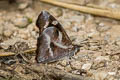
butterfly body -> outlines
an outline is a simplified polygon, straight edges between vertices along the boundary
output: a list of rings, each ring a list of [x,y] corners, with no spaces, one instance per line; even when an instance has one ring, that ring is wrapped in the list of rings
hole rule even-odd
[[[37,54],[36,59],[38,63],[47,63],[51,62],[56,61],[66,56],[69,56],[67,57],[74,55],[78,50],[78,48],[76,46],[72,45],[72,43],[65,31],[58,21],[52,16],[47,12],[46,11],[42,11],[37,20],[36,24],[39,29],[40,30],[39,35],[37,42],[37,48],[36,52]]]

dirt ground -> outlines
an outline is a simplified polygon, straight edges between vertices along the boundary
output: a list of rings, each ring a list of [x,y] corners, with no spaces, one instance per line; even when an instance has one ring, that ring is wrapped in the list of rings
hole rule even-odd
[[[40,2],[40,0],[16,0],[16,2],[15,2],[11,0],[0,0],[0,55],[5,53],[6,52],[12,52],[16,53],[16,54],[12,56],[8,56],[0,57],[0,80],[116,80],[120,80],[120,21],[118,20],[102,17],[96,16],[89,14],[83,13],[76,11],[59,7],[45,3]],[[35,24],[36,20],[38,16],[42,10],[45,10],[49,12],[61,23],[71,40],[72,40],[73,44],[80,45],[80,51],[77,53],[71,58],[70,59],[66,58],[56,62],[48,64],[40,64],[36,63],[35,58],[35,51],[32,51],[27,54],[21,54],[25,52],[24,51],[24,50],[28,50],[36,47],[37,38],[38,36],[38,32],[39,32]],[[57,1],[62,1],[68,3],[73,3],[77,5],[82,5],[84,6],[88,4],[93,4],[97,5],[102,8],[114,9],[115,10],[120,10],[120,1],[118,0],[67,0],[69,1],[63,0],[59,0]],[[69,79],[69,75],[73,76],[73,79]],[[80,78],[76,77],[81,77],[81,79]]]

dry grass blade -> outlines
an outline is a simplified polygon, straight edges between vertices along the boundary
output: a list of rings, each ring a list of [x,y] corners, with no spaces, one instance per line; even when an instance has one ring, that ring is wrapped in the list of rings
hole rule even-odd
[[[12,52],[11,52],[0,52],[0,57],[5,56],[11,56],[16,54]]]
[[[99,16],[107,17],[116,19],[120,20],[120,11],[112,10],[99,9],[95,8],[88,7],[84,6],[80,6],[72,4],[65,3],[53,0],[41,0],[39,1],[43,2],[55,5],[62,7],[71,9],[79,11],[86,13],[87,13]]]
[[[17,53],[11,52],[6,52],[0,51],[0,57],[5,56],[11,56],[16,54]],[[34,51],[37,49],[35,48],[30,48],[32,49],[25,50],[23,53],[27,54],[34,53]]]

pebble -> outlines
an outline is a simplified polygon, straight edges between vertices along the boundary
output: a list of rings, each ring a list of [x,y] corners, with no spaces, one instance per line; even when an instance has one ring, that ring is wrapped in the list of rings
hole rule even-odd
[[[60,63],[60,65],[65,67],[67,64],[67,60],[62,60]]]
[[[34,23],[35,25],[36,19],[38,16],[37,17],[35,13],[33,13],[34,10],[30,8],[25,9],[25,11],[26,13],[24,14],[24,17],[27,17],[28,18],[29,23],[33,24]],[[31,14],[30,14],[31,13]],[[36,25],[35,26],[36,26]]]
[[[37,39],[37,38],[39,35],[38,33],[37,35],[38,29],[37,30],[34,23],[32,23],[33,24],[29,24],[27,27],[28,32],[29,31],[32,38]]]
[[[35,25],[36,24],[32,23],[27,26],[27,30],[31,31],[30,32],[34,30]]]
[[[2,70],[1,68],[0,73],[0,75],[1,73],[3,77],[6,78],[6,75],[9,76],[12,74],[8,71]],[[3,78],[2,77],[2,79],[3,79]]]
[[[64,67],[60,65],[56,65],[56,67],[57,69],[64,70]]]
[[[99,72],[95,72],[94,75],[93,75],[95,80],[105,80],[106,76],[107,78],[108,73],[105,71],[97,71]]]
[[[52,15],[56,17],[59,17],[63,15],[63,12],[61,8],[55,7],[53,8],[52,8],[49,10]]]
[[[97,57],[102,55],[102,52],[100,52],[96,51],[94,55],[93,56],[93,57]]]
[[[28,3],[21,3],[20,5],[19,3],[18,9],[22,10],[26,8],[28,5]]]
[[[117,10],[120,8],[120,5],[115,3],[111,3],[110,5],[109,3],[109,7],[110,7]]]
[[[28,36],[25,34],[19,34],[18,37],[19,37],[26,40],[28,39]]]
[[[9,37],[13,34],[13,31],[9,30],[6,30],[3,32],[4,36]]]
[[[71,27],[71,23],[65,19],[60,21],[63,26],[65,29],[69,29]]]
[[[86,35],[89,37],[98,37],[99,36],[99,32],[98,32],[95,30],[94,30]]]
[[[95,60],[93,65],[92,66],[93,69],[97,69],[100,68],[108,66],[107,65],[107,61],[111,60],[110,59],[109,56],[98,56]]]
[[[77,61],[73,61],[72,63],[71,61],[71,68],[73,69],[77,69],[77,70],[81,69],[81,65],[82,66],[81,62]]]
[[[85,38],[78,36],[80,35],[72,35],[74,36],[70,36],[70,38],[73,42],[72,43],[76,45],[81,45],[81,43],[84,39]]]
[[[91,15],[89,15],[85,18],[87,18],[86,21],[86,22],[88,25],[93,24],[94,20],[94,17]]]
[[[5,37],[9,37],[13,34],[16,29],[16,27],[11,23],[6,22],[4,25],[4,28],[3,33]]]
[[[17,18],[14,20],[13,21],[14,25],[20,28],[24,28],[27,27],[27,26],[29,23],[28,19],[24,17],[20,17],[22,18]]]
[[[18,4],[18,9],[22,10],[27,8],[28,6],[32,4],[32,0],[16,0],[16,1]]]
[[[71,22],[75,25],[80,24],[83,24],[85,20],[85,16],[81,15],[80,16],[76,15],[74,16],[70,16],[72,17],[68,20]],[[78,24],[76,24],[76,23],[77,23]]]
[[[104,32],[109,30],[110,29],[111,29],[110,23],[109,25],[106,23],[101,23],[103,22],[99,23],[99,24],[100,25],[96,26],[96,30],[99,32]]]
[[[115,78],[114,76],[108,75],[106,79],[107,80],[119,80],[119,78]]]
[[[69,65],[65,67],[65,69],[68,73],[69,72],[72,70],[70,65]]]
[[[95,60],[96,62],[109,61],[110,60],[109,56],[98,56]]]
[[[99,46],[90,46],[89,49],[93,51],[95,51],[99,50]]]
[[[32,30],[31,35],[34,39],[37,39],[39,35],[40,34],[37,34],[34,30],[33,32]]]
[[[116,38],[115,43],[116,45],[120,46],[120,36]]]
[[[73,70],[72,73],[75,74],[79,75],[81,73],[77,70]]]
[[[108,72],[109,75],[116,75],[116,72]]]
[[[37,43],[37,39],[29,39],[28,44],[29,42],[29,47],[31,48],[35,48]]]
[[[92,69],[97,69],[101,68],[106,67],[107,63],[104,61],[100,62],[96,62],[92,65]]]
[[[115,61],[116,61],[120,59],[118,55],[114,55],[110,58]]]
[[[3,33],[3,26],[4,25],[0,24],[0,35],[4,34]]]
[[[82,69],[85,70],[89,70],[91,68],[92,64],[90,63],[85,63],[87,64],[83,64]]]
[[[30,32],[28,30],[24,29],[20,29],[19,32],[20,33],[16,36],[22,38],[22,39],[26,39],[27,40],[30,36]]]
[[[78,32],[79,28],[78,30],[78,27],[75,26],[71,29],[75,32]]]
[[[13,38],[2,42],[1,44],[0,42],[0,46],[4,49],[9,49],[7,48],[11,45],[13,45],[18,41],[22,41],[22,39],[18,38]]]
[[[15,69],[15,71],[19,74],[21,74],[21,70],[23,72],[25,72],[23,68],[21,66],[17,66]]]

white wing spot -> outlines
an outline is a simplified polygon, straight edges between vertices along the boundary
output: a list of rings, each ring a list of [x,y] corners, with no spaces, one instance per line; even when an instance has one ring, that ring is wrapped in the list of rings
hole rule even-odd
[[[53,52],[50,46],[51,40],[49,35],[45,33],[46,38],[48,47],[49,49],[50,56],[53,57]]]
[[[52,21],[53,26],[54,25],[57,25],[58,23],[58,21]]]
[[[59,37],[58,37],[60,41],[61,44],[62,38],[62,34],[59,30]]]
[[[54,42],[55,45],[59,47],[64,49],[68,49],[70,47],[66,46],[65,46],[60,43]]]
[[[48,25],[49,23],[48,20],[44,26],[45,29]]]

